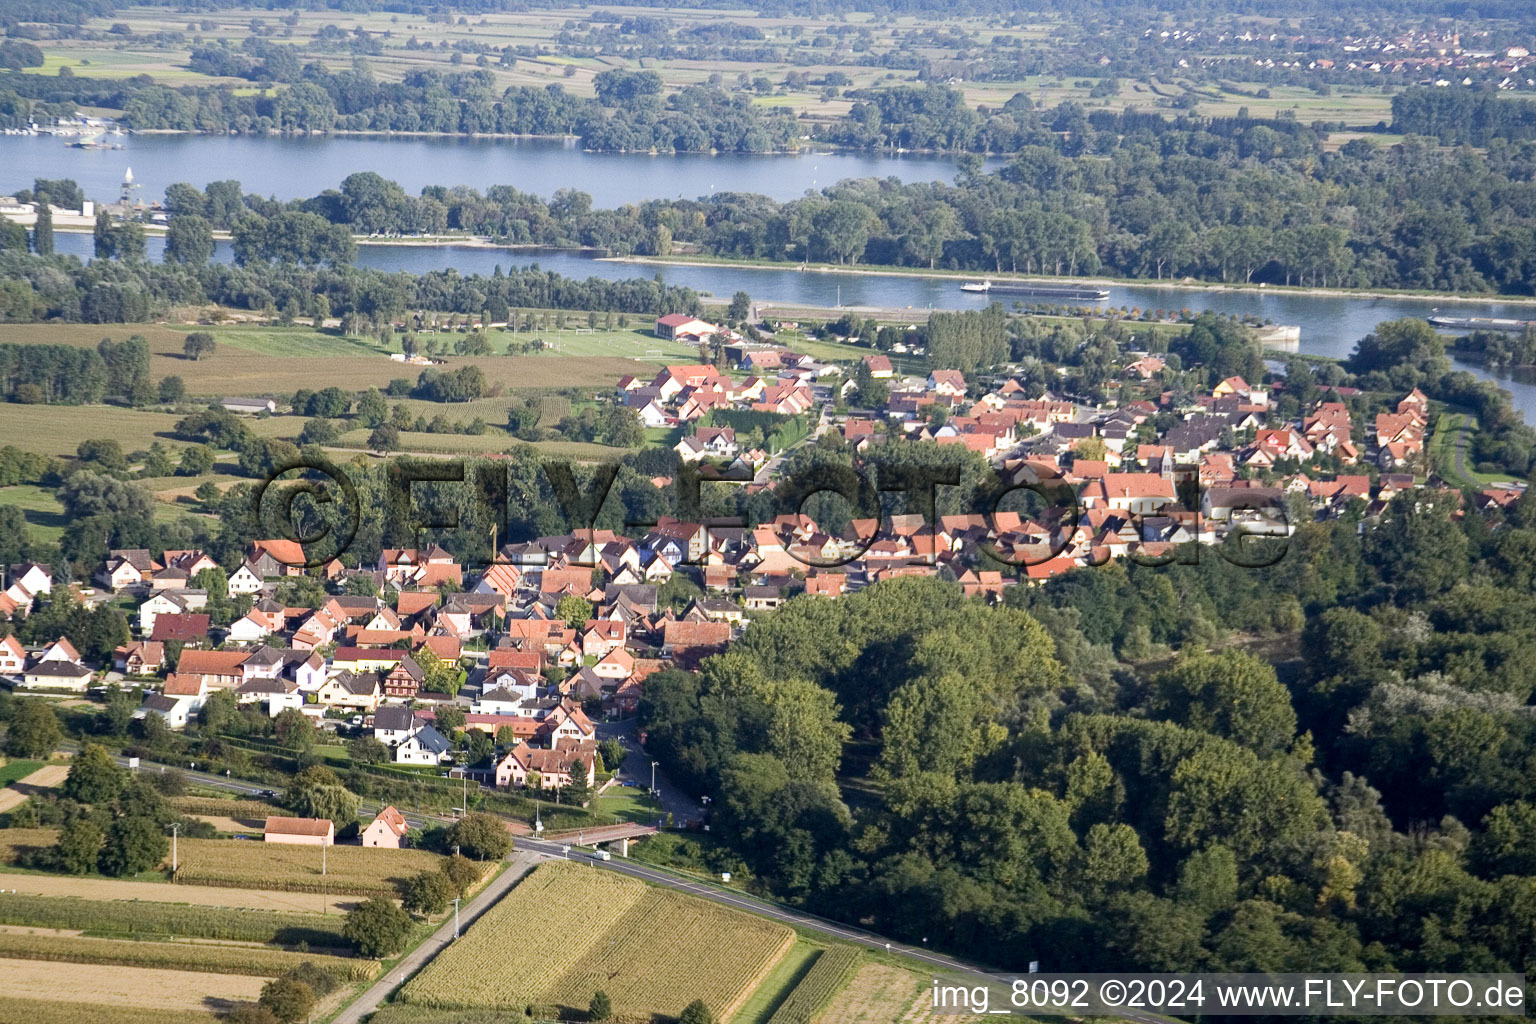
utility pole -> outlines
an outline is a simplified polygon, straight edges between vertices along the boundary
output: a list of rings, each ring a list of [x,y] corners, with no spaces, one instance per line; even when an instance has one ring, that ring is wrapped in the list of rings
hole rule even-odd
[[[322,842],[322,876],[324,877],[327,873],[327,862],[328,844]]]
[[[180,823],[176,822],[171,824],[171,828],[173,833],[173,878],[178,868],[178,844]]]
[[[455,897],[453,901],[454,904],[455,916],[454,939],[457,940],[460,936],[460,907],[461,897]]]

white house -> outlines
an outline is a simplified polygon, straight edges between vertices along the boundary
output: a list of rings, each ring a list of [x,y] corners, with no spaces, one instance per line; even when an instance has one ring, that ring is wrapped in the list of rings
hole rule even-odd
[[[23,671],[20,687],[27,689],[71,690],[83,693],[88,687],[93,674],[92,670],[74,662],[60,661],[42,661]]]
[[[418,729],[395,747],[394,757],[395,763],[438,765],[451,750],[451,743],[430,724],[422,724]]]
[[[53,662],[78,664],[81,660],[80,654],[67,638],[61,636],[41,650],[37,657],[38,663]]]
[[[144,697],[143,703],[133,714],[134,719],[142,719],[151,714],[159,715],[170,729],[180,729],[184,728],[201,703],[191,696],[168,696],[161,694],[147,693]]]
[[[285,709],[301,709],[305,702],[305,696],[295,681],[286,678],[266,679],[257,678],[241,684],[235,691],[237,699],[240,703],[262,703],[266,705],[270,717],[275,717]]]
[[[48,594],[52,586],[51,567],[31,562],[10,567],[10,582],[12,586],[21,585],[30,595]]]
[[[261,591],[263,584],[262,577],[255,569],[250,562],[244,562],[228,579],[228,595],[232,597],[244,594],[254,594]]]
[[[229,641],[241,644],[249,644],[263,641],[271,633],[264,618],[253,614],[247,614],[230,625],[227,636]]]
[[[16,675],[22,672],[26,660],[26,651],[14,635],[10,635],[0,640],[0,675]]]
[[[139,605],[138,612],[139,626],[142,634],[148,636],[153,630],[156,616],[160,614],[176,614],[194,612],[207,606],[207,591],[191,588],[174,591],[162,591],[155,594]]]

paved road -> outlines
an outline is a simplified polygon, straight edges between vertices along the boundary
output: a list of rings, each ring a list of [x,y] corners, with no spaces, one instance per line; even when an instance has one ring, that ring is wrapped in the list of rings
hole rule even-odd
[[[454,941],[455,923],[451,912],[442,926],[434,935],[419,946],[334,1018],[333,1024],[359,1024],[365,1016],[373,1012],[401,985],[423,967],[445,947]],[[538,854],[518,851],[509,856],[510,863],[500,876],[462,906],[460,913],[461,930],[466,929],[540,862]]]
[[[972,964],[922,948],[906,946],[864,930],[760,900],[740,892],[666,872],[617,856],[605,861],[581,848],[517,836],[511,865],[496,881],[474,897],[461,913],[461,924],[466,928],[541,860],[559,858],[585,863],[597,869],[608,870],[759,915],[909,961],[912,968],[927,971],[937,968],[980,981],[995,981],[999,975]],[[452,940],[453,923],[450,918],[439,931],[336,1018],[334,1024],[357,1024],[393,991]],[[260,794],[266,788],[257,783],[180,769],[200,783],[244,794]],[[1124,1011],[1116,1017],[1141,1024],[1167,1024],[1169,1018]],[[141,764],[141,770],[158,770],[158,765]],[[118,763],[126,765],[126,759],[118,758]]]
[[[617,775],[619,781],[633,781],[640,789],[649,789],[652,783],[651,759],[640,746],[636,719],[631,718],[616,722],[597,723],[598,738],[617,738],[626,750],[626,757]],[[676,823],[680,825],[688,820],[701,818],[704,810],[701,804],[672,783],[670,779],[658,764],[654,774],[654,780],[663,812],[672,814]]]
[[[797,447],[815,442],[831,425],[828,406],[823,405],[818,408],[818,417],[816,425],[805,437],[791,445],[764,463],[754,476],[753,484],[767,484],[773,480],[779,468],[791,455]]]

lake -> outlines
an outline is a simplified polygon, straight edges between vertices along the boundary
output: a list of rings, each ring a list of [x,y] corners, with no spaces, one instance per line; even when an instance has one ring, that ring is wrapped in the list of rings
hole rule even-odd
[[[390,271],[422,272],[451,267],[463,273],[490,274],[498,264],[504,269],[533,264],[575,279],[595,277],[611,280],[659,276],[665,281],[724,298],[741,289],[756,300],[823,307],[866,307],[928,309],[984,308],[991,300],[985,295],[960,291],[960,280],[800,271],[792,265],[783,269],[651,265],[601,259],[590,253],[441,246],[359,245],[358,265]],[[1104,306],[1149,309],[1211,311],[1234,315],[1250,315],[1301,327],[1301,352],[1342,358],[1380,322],[1405,317],[1425,317],[1437,306],[1432,300],[1409,297],[1369,298],[1284,292],[1200,290],[1151,285],[1113,285]],[[1479,364],[1457,361],[1457,366],[1496,381],[1512,394],[1514,405],[1528,422],[1536,422],[1536,382],[1526,373],[1495,377]],[[1491,300],[1450,304],[1454,316],[1536,318],[1536,304]],[[58,232],[56,250],[89,259],[93,245],[90,234]],[[163,250],[163,238],[148,238],[148,255],[157,260]],[[217,243],[215,259],[232,259],[228,242]]]
[[[560,188],[576,188],[591,194],[595,206],[606,208],[658,198],[695,198],[719,191],[759,192],[782,202],[846,178],[894,176],[905,182],[953,181],[957,168],[947,156],[846,152],[764,155],[734,154],[684,154],[663,156],[585,152],[576,140],[382,136],[107,135],[123,150],[79,150],[52,136],[0,136],[0,193],[31,186],[33,178],[74,178],[92,199],[115,199],[129,167],[145,201],[158,201],[169,183],[188,182],[200,188],[213,180],[239,180],[248,192],[284,199],[311,196],[338,185],[351,173],[371,170],[399,183],[412,196],[428,185],[468,185],[483,192],[492,185],[505,185],[547,198]]]

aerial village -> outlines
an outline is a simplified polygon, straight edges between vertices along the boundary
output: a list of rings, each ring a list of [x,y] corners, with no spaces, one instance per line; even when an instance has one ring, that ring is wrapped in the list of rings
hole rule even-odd
[[[725,651],[753,619],[801,593],[828,600],[896,575],[937,574],[957,582],[970,597],[999,602],[1007,587],[1039,585],[1058,575],[1118,558],[1163,559],[1192,544],[1218,548],[1234,533],[1286,536],[1301,516],[1370,518],[1404,489],[1437,488],[1453,503],[1465,498],[1428,472],[1425,448],[1431,404],[1415,389],[1365,423],[1352,416],[1353,388],[1331,387],[1300,419],[1280,420],[1272,391],[1232,376],[1180,406],[1163,384],[1164,359],[1147,353],[1122,367],[1121,379],[1139,398],[1103,407],[1086,406],[1005,376],[975,382],[954,369],[902,377],[886,353],[865,354],[853,374],[776,345],[751,342],[705,321],[675,314],[657,319],[655,332],[690,353],[705,339],[724,342],[721,362],[663,365],[652,378],[624,377],[611,395],[651,427],[683,428],[675,452],[726,485],[773,489],[781,456],[740,444],[732,427],[704,426],[717,409],[808,417],[807,443],[835,431],[855,453],[891,439],[971,450],[1009,485],[1068,487],[1074,497],[1028,517],[1014,511],[854,520],[833,533],[801,512],[751,526],[663,518],[641,536],[589,529],[500,547],[495,563],[469,570],[441,547],[387,549],[360,565],[334,560],[316,570],[329,594],[311,607],[277,601],[281,583],[303,573],[304,552],[296,540],[255,540],[238,565],[220,566],[203,551],[113,550],[89,580],[68,584],[85,603],[133,595],[135,638],[117,648],[110,664],[86,664],[67,635],[28,651],[11,635],[0,641],[0,674],[14,689],[68,695],[115,683],[144,692],[136,717],[156,716],[170,729],[182,729],[216,690],[277,716],[291,709],[342,735],[372,735],[399,765],[440,768],[492,787],[561,788],[576,770],[592,781],[597,721],[635,715],[649,674]],[[9,566],[0,615],[22,616],[56,584],[49,565]],[[222,628],[212,623],[199,573],[222,567],[228,594],[249,609]],[[494,755],[467,766],[453,732],[478,729],[495,738]],[[1459,514],[1513,504],[1522,491],[1493,485]],[[659,591],[680,573],[697,588],[683,608],[658,598]],[[879,408],[858,408],[856,379],[881,382]]]

